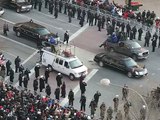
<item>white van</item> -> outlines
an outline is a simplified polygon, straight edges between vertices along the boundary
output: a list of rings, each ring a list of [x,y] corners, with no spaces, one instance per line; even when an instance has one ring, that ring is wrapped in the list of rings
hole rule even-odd
[[[50,67],[49,68],[49,69],[55,70],[68,76],[70,80],[74,80],[76,78],[80,78],[82,75],[85,76],[88,74],[88,70],[87,67],[82,64],[82,63],[76,56],[72,55],[67,55],[69,54],[65,55],[64,52],[60,55],[56,54],[53,53],[43,49],[42,52],[43,50],[42,59],[42,65]]]

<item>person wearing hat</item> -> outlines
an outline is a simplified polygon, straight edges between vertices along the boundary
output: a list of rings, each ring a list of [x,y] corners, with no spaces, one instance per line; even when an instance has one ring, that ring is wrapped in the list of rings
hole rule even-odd
[[[74,97],[74,93],[72,89],[70,89],[68,96],[69,102],[69,106],[73,106]]]
[[[44,81],[44,76],[42,75],[39,80],[39,88],[41,93],[42,91],[45,87],[45,82],[44,84],[45,79]]]
[[[51,88],[49,84],[47,84],[45,91],[47,96],[50,97],[51,93]]]
[[[129,91],[128,87],[125,83],[124,86],[122,89],[122,100],[127,100]]]
[[[36,63],[36,66],[34,68],[35,74],[35,78],[39,77],[39,73],[40,67],[39,63]]]
[[[36,78],[33,82],[34,93],[36,94],[38,87],[38,78]]]
[[[59,88],[62,84],[62,79],[63,77],[61,73],[57,73],[59,74],[56,76],[57,85]]]
[[[146,106],[144,104],[140,110],[140,120],[145,120],[146,118]]]
[[[116,95],[114,99],[113,97],[114,107],[114,111],[117,112],[119,104],[119,95]]]
[[[64,41],[62,42],[66,42],[68,45],[69,38],[69,34],[67,30],[64,35]]]
[[[46,85],[48,82],[49,74],[50,72],[48,66],[45,70],[45,81]]]

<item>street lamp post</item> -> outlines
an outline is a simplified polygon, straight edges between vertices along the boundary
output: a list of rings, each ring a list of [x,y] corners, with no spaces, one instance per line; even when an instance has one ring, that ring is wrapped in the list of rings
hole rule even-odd
[[[146,116],[145,120],[148,120],[148,113],[149,111],[148,106],[144,98],[140,93],[135,90],[131,88],[126,88],[132,91],[138,95],[144,103],[144,104],[146,107]],[[123,86],[115,84],[112,84],[109,79],[105,78],[101,80],[100,83],[101,84],[107,86],[112,85],[118,87],[123,88]]]

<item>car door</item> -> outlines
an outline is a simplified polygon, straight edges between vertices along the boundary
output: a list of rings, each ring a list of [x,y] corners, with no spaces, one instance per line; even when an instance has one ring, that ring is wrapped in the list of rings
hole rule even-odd
[[[128,54],[129,47],[125,44],[122,42],[118,44],[120,45],[119,46],[118,49],[119,47],[118,52],[125,55],[129,55]]]
[[[68,62],[66,61],[64,61],[64,63],[63,70],[64,74],[69,75],[71,72],[71,70]]]
[[[54,70],[59,71],[59,57],[56,57],[54,61]]]
[[[58,71],[64,74],[65,74],[66,71],[64,71],[64,60],[60,58],[59,61],[58,67]]]
[[[123,61],[124,60],[119,60],[117,63],[117,68],[122,71],[126,71],[126,67]]]

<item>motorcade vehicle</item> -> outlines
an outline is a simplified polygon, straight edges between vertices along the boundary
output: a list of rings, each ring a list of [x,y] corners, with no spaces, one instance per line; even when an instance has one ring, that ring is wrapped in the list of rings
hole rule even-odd
[[[29,12],[32,8],[32,6],[30,2],[27,1],[29,0],[2,0],[1,3],[2,5],[8,8],[13,9],[18,13],[23,12]]]
[[[3,8],[0,6],[0,15],[1,17],[4,13],[5,12]]]
[[[148,58],[149,54],[149,50],[146,49],[141,47],[137,42],[129,40],[124,40],[126,41],[120,41],[116,43],[114,43],[110,41],[106,41],[105,49],[109,50],[110,51],[114,51],[130,57],[134,59],[135,60],[144,59]]]
[[[61,52],[57,53],[50,52],[50,50],[46,49],[43,48],[42,51],[43,52],[42,55],[42,65],[47,66],[48,66],[50,70],[54,70],[59,72],[68,76],[70,80],[74,80],[81,77],[81,76],[85,77],[88,73],[88,70],[86,66],[84,65],[83,64],[78,57],[77,57],[71,53],[69,52],[71,51],[63,50]]]
[[[34,42],[37,42],[37,40],[42,41],[47,41],[51,38],[49,37],[54,37],[55,40],[58,41],[61,39],[57,36],[57,34],[52,33],[45,27],[34,22],[32,21],[34,20],[31,20],[27,22],[16,23],[13,27],[13,30],[16,34],[16,36],[21,37],[21,36],[25,36],[30,38],[36,41]]]
[[[136,63],[133,59],[127,56],[114,52],[110,52],[106,53],[101,53],[97,54],[94,58],[94,61],[98,63],[101,67],[107,66],[113,68],[115,68],[117,70],[123,71],[129,78],[134,77],[135,77],[139,78],[147,75],[148,74],[148,70],[144,67],[146,66],[141,66]]]

